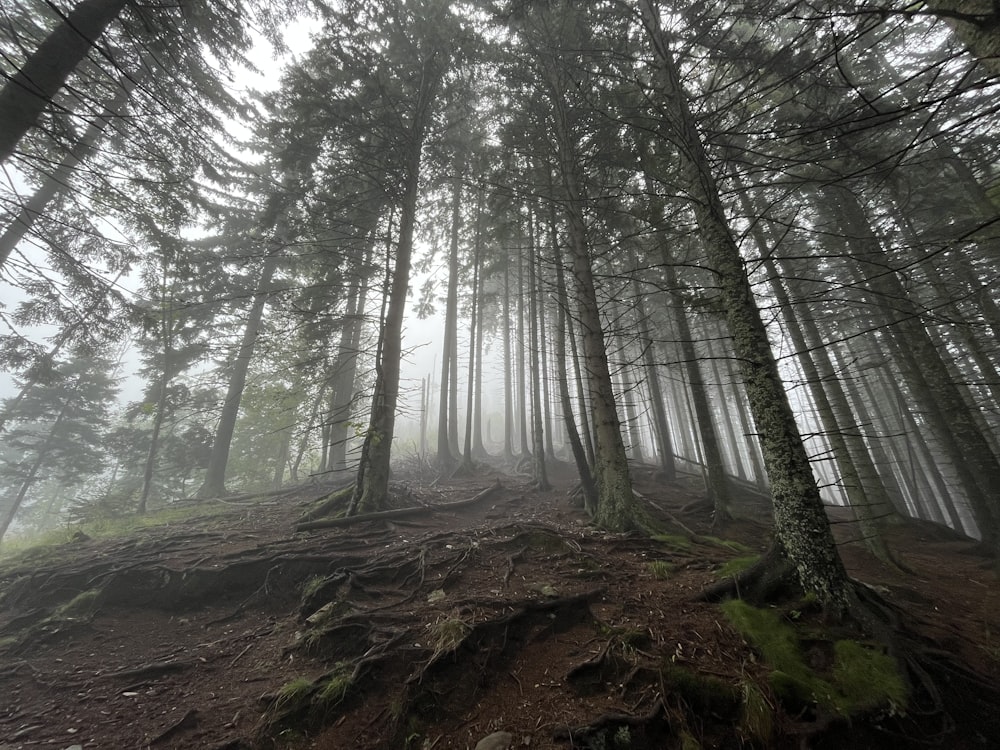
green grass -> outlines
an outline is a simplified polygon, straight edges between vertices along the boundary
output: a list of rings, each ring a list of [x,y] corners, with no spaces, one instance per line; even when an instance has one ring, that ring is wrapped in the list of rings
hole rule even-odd
[[[655,580],[664,580],[670,577],[677,567],[668,561],[661,560],[647,562],[647,566]]]
[[[662,533],[653,535],[651,538],[655,541],[659,542],[669,547],[682,551],[689,551],[691,547],[691,539],[681,534],[674,534]]]
[[[750,555],[731,559],[723,564],[716,573],[717,577],[724,578],[737,576],[756,564],[760,559],[760,555]]]
[[[131,515],[112,518],[103,518],[37,533],[21,535],[4,540],[0,549],[0,561],[8,565],[26,564],[57,554],[68,545],[79,544],[80,533],[94,539],[120,538],[143,529],[160,527],[197,518],[220,514],[228,511],[230,507],[216,501],[205,501],[195,504],[183,504],[173,505],[142,515]]]

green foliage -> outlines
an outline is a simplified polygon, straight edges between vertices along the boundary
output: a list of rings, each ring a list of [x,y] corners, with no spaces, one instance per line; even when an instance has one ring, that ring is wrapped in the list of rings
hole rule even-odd
[[[722,565],[717,572],[718,577],[730,577],[737,576],[757,563],[760,559],[760,555],[751,555],[731,559]]]
[[[679,534],[674,534],[663,533],[653,535],[652,539],[675,549],[682,551],[688,551],[691,547],[691,540],[686,536]]]
[[[82,592],[69,601],[57,608],[52,619],[61,619],[65,620],[76,619],[88,619],[92,617],[97,608],[101,594],[101,589],[91,589]]]
[[[632,742],[631,731],[627,725],[622,725],[615,732],[612,739],[612,747],[626,749],[632,747]]]
[[[352,678],[352,671],[349,664],[339,663],[332,674],[327,677],[317,692],[313,702],[316,707],[324,711],[331,709],[343,701],[353,683]]]
[[[101,518],[35,534],[17,536],[5,541],[0,549],[0,560],[11,567],[48,559],[63,553],[70,547],[88,539],[107,539],[125,537],[139,530],[153,528],[229,512],[232,508],[217,502],[205,501],[195,504],[174,504],[144,515]]]
[[[434,645],[434,656],[436,657],[456,649],[471,629],[463,620],[456,618],[448,618],[440,621],[430,626],[430,632]]]
[[[314,684],[310,679],[300,677],[292,680],[281,687],[277,692],[274,705],[277,710],[293,710],[301,704],[305,702],[313,689]]]
[[[888,707],[892,713],[902,713],[907,703],[907,689],[899,673],[895,660],[890,656],[858,642],[849,640],[839,640],[834,645],[835,660],[833,670],[833,682],[837,690],[838,704],[842,712],[849,714]]]
[[[659,669],[664,688],[671,694],[679,695],[694,714],[701,715],[713,714],[720,717],[736,719],[739,707],[739,699],[733,687],[714,677],[697,673],[670,661],[664,661]]]
[[[735,540],[729,540],[709,535],[699,535],[696,539],[699,543],[708,544],[741,553],[748,554],[753,552],[752,548]]]
[[[728,619],[748,640],[772,668],[769,681],[774,692],[787,706],[796,709],[813,703],[846,716],[882,709],[895,713],[904,712],[907,700],[906,688],[895,661],[889,656],[853,640],[838,640],[833,643],[833,666],[830,675],[821,675],[811,669],[804,659],[796,630],[775,611],[755,608],[738,599],[721,604]]]
[[[655,580],[665,580],[673,573],[676,568],[676,566],[668,561],[662,560],[654,560],[646,564]]]
[[[774,710],[764,693],[752,680],[745,679],[741,685],[742,699],[742,705],[740,719],[740,727],[747,736],[764,746],[768,746],[773,732],[774,724]]]

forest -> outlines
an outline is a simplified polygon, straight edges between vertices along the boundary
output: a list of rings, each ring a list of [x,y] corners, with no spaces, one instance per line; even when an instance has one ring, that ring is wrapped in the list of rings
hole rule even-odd
[[[624,704],[553,722],[552,742],[594,750],[623,747],[905,747],[930,733],[947,747],[989,747],[1000,725],[967,728],[944,692],[985,708],[1000,674],[1000,257],[1000,12],[990,0],[840,0],[706,3],[683,0],[150,0],[8,0],[0,11],[0,597],[0,647],[14,660],[0,680],[38,672],[15,655],[80,634],[152,587],[177,611],[216,594],[237,597],[230,620],[289,601],[301,619],[294,647],[275,625],[273,652],[303,648],[327,668],[270,693],[264,719],[239,737],[188,738],[197,717],[144,730],[143,747],[473,747],[549,746],[493,718],[468,738],[435,713],[470,711],[440,697],[461,654],[485,654],[481,668],[519,674],[498,625],[532,643],[546,617],[565,638],[582,617],[607,640],[599,655],[567,669],[567,685],[620,683]],[[596,601],[620,586],[622,619],[633,621],[641,581],[684,580],[700,617],[729,619],[716,650],[743,654],[715,668],[711,689],[662,667],[665,636],[600,618]],[[126,569],[156,570],[175,550],[186,579],[240,534],[264,535],[242,570],[190,589]],[[425,641],[349,598],[411,589],[394,607],[423,606]],[[960,649],[909,623],[927,592],[933,612],[965,610]],[[518,568],[552,567],[549,580],[489,606],[479,596],[512,595]],[[601,591],[568,586],[561,565],[607,570]],[[442,610],[431,575],[459,579],[468,599]],[[806,667],[773,650],[787,635],[809,656]],[[368,698],[400,678],[406,689],[376,711]],[[409,524],[446,512],[419,541]],[[346,722],[354,738],[310,742]],[[881,682],[888,681],[860,703],[848,686]],[[191,667],[146,658],[155,676]],[[840,735],[862,718],[872,735]],[[61,550],[54,559],[31,557],[50,544]],[[671,606],[689,606],[673,584]]]

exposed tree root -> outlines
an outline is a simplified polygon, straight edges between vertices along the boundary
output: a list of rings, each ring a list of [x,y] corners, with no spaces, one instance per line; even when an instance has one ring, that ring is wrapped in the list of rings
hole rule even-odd
[[[662,747],[661,742],[671,735],[670,725],[663,701],[658,699],[646,713],[638,716],[627,714],[610,712],[602,715],[586,725],[574,727],[564,726],[553,729],[553,739],[562,742],[570,742],[572,748],[595,750],[612,747],[646,748]]]
[[[343,517],[301,522],[295,525],[295,531],[303,531],[327,528],[348,526],[368,521],[374,521],[396,519],[447,511],[468,506],[484,500],[503,489],[498,478],[494,485],[480,492],[471,498],[459,501],[437,505],[422,505]]]
[[[704,590],[699,598],[705,601],[717,602],[730,598],[737,598],[759,605],[774,600],[792,598],[801,593],[797,576],[794,567],[776,545],[772,544],[759,561],[739,574],[722,580]]]
[[[337,510],[342,506],[346,509],[347,505],[351,498],[355,487],[354,481],[330,491],[320,503],[303,514],[300,518],[300,524],[324,517]]]
[[[955,665],[951,654],[942,654],[909,626],[906,614],[871,587],[856,581],[851,588],[849,607],[838,627],[853,626],[864,636],[878,644],[894,659],[909,696],[906,717],[908,721],[918,721],[923,732],[934,731],[940,738],[952,731],[955,724],[950,713],[965,711],[964,703],[977,700],[986,705],[996,705],[1000,700],[1000,690],[985,677]],[[759,605],[802,598],[794,568],[773,546],[758,563],[739,575],[723,581],[703,591],[700,598],[710,601],[737,598]],[[796,732],[813,734],[830,729],[829,716],[818,716],[813,723],[798,723]]]

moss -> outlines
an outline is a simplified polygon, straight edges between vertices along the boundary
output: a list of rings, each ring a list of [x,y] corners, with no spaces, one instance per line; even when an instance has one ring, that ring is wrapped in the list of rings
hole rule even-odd
[[[760,555],[751,555],[731,559],[722,565],[716,573],[720,578],[734,577],[758,563],[760,559]]]
[[[316,594],[330,578],[326,576],[316,575],[305,580],[302,586],[302,599],[307,600]]]
[[[64,620],[75,619],[88,619],[92,617],[97,608],[101,594],[101,589],[90,589],[79,594],[71,600],[57,608],[51,619],[60,619]]]
[[[632,740],[631,731],[627,725],[622,725],[616,730],[612,738],[612,746],[615,748],[627,749],[632,747]]]
[[[749,554],[753,552],[752,548],[735,540],[728,540],[709,535],[699,535],[696,539],[697,542],[715,546],[745,554]]]
[[[733,687],[714,677],[699,674],[668,661],[661,665],[660,673],[663,686],[669,694],[677,695],[697,715],[713,714],[724,719],[735,719],[738,713],[739,699]]]
[[[822,675],[811,669],[803,657],[796,628],[782,619],[776,611],[755,608],[738,599],[722,604],[723,611],[730,621],[749,641],[772,669],[768,679],[773,691],[786,707],[795,711],[812,704],[846,716],[883,709],[898,713],[905,710],[907,696],[906,689],[895,662],[891,657],[852,640],[838,640],[833,643],[834,662],[830,674]]]
[[[902,711],[907,703],[907,689],[900,675],[895,660],[890,656],[852,640],[839,640],[834,645],[835,659],[832,676],[837,692],[837,702],[843,713],[855,713],[886,708],[896,712]]]
[[[680,730],[679,737],[681,750],[702,750],[702,745],[691,733],[686,730]]]
[[[652,535],[652,539],[669,547],[682,551],[688,551],[691,547],[691,540],[686,536],[679,534],[673,534],[664,533]]]
[[[676,566],[669,562],[664,560],[655,560],[646,564],[655,580],[666,580],[674,571]]]

